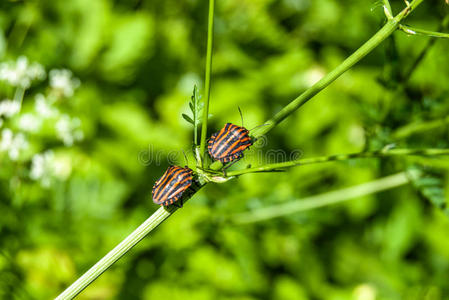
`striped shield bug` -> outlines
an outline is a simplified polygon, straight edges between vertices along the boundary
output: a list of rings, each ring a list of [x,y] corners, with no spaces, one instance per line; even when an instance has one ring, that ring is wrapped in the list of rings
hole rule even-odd
[[[193,171],[189,168],[187,166],[183,168],[178,166],[170,166],[162,176],[159,180],[157,180],[153,187],[152,193],[153,201],[154,203],[159,204],[163,206],[168,206],[172,204],[177,202],[182,196],[186,189],[187,189],[191,186],[193,179]]]
[[[223,164],[237,160],[243,156],[243,151],[252,145],[253,143],[249,135],[249,132],[246,128],[229,123],[227,123],[221,130],[213,134],[209,140],[208,145],[208,151],[210,155],[213,159],[218,160]]]

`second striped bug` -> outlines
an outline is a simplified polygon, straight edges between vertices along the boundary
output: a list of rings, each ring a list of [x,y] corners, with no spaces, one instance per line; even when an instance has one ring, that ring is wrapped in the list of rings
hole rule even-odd
[[[213,134],[209,140],[208,145],[208,151],[210,155],[213,159],[218,160],[223,164],[237,160],[243,156],[243,151],[249,147],[253,144],[253,142],[249,135],[249,130],[241,126],[238,126],[231,123],[227,123],[221,130]]]

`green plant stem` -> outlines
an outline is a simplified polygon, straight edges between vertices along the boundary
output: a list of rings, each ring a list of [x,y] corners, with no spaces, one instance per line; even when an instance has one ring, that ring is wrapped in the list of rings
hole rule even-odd
[[[324,89],[339,77],[363,58],[395,31],[398,27],[400,22],[410,14],[423,0],[415,0],[410,3],[410,6],[402,10],[398,15],[393,18],[388,20],[386,24],[364,44],[338,66],[292,101],[274,116],[270,119],[264,122],[265,126],[254,129],[252,136],[256,139],[262,136],[274,128],[278,124]],[[216,161],[210,165],[210,169],[215,170],[219,170],[223,165],[218,161]]]
[[[194,87],[192,98],[193,102],[193,106],[194,108],[192,112],[194,119],[193,117],[194,125],[194,142],[195,148],[197,147],[198,143],[198,128],[199,118],[198,114],[199,106],[200,105],[199,102],[198,97],[199,99],[199,94],[196,84]]]
[[[205,78],[205,98],[203,112],[203,116],[201,136],[200,149],[200,153],[203,164],[203,167],[206,167],[206,158],[205,154],[207,133],[207,127],[209,111],[210,93],[211,80],[212,62],[213,37],[214,23],[214,4],[215,0],[209,0],[208,30],[207,45],[206,63]]]
[[[386,15],[388,19],[392,18],[393,14],[391,6],[389,2],[389,0],[383,0],[383,5],[385,13],[385,15]]]
[[[437,39],[429,39],[427,43],[423,49],[414,61],[410,68],[406,71],[403,73],[402,78],[403,84],[407,83],[413,73],[425,57],[428,52],[429,49],[435,44],[436,40]],[[440,31],[444,30],[448,27],[449,23],[449,15],[447,15],[441,22],[437,30]]]
[[[120,258],[140,241],[149,233],[173,213],[175,211],[169,211],[161,207],[120,243],[80,277],[56,298],[58,300],[72,299],[76,296]]]
[[[413,61],[408,68],[404,68],[403,72],[401,72],[400,78],[394,90],[387,91],[387,99],[386,103],[394,103],[398,97],[400,97],[406,92],[407,84],[411,78],[414,72],[415,72],[437,40],[436,38],[429,38],[426,44],[417,56]],[[408,124],[395,131],[391,136],[395,139],[401,139],[406,137],[406,135],[401,135],[406,132],[400,132],[401,137],[396,135],[399,131],[411,129],[416,123]],[[437,31],[442,31],[446,29],[449,24],[449,14],[446,17],[442,19]],[[385,110],[384,119],[388,116],[388,110]],[[406,131],[409,135],[415,133],[412,131]]]
[[[20,111],[22,108],[23,100],[25,93],[25,89],[23,87],[19,86],[16,89],[14,96],[14,101],[19,103],[20,107]]]
[[[425,30],[417,28],[412,27],[407,25],[401,25],[403,24],[399,25],[399,29],[406,33],[410,35],[422,35],[431,37],[442,38],[449,38],[449,34],[447,33],[438,32]]]
[[[240,224],[257,222],[283,216],[321,207],[334,204],[386,190],[407,184],[409,180],[405,172],[394,174],[374,181],[338,190],[296,200],[286,203],[267,207],[244,213],[237,214],[231,217],[232,221]]]
[[[403,139],[417,133],[419,133],[435,129],[439,127],[441,127],[449,125],[449,116],[446,117],[441,119],[424,122],[419,122],[408,124],[396,130],[392,135],[392,136],[395,141],[398,140]]]
[[[252,135],[257,138],[263,135],[275,127],[276,125],[326,87],[346,71],[370,52],[397,29],[399,22],[403,19],[420,4],[424,0],[414,0],[407,8],[402,11],[395,17],[387,22],[377,33],[336,68],[294,100],[271,119],[266,122],[269,125],[256,128]],[[150,232],[160,224],[173,213],[176,209],[170,211],[160,208],[148,219],[116,247],[84,274],[61,294],[56,299],[71,299],[77,295],[116,261],[128,251]],[[207,122],[209,109],[210,87],[210,80],[212,64],[213,28],[214,0],[210,0],[209,5],[207,54],[206,60],[205,99],[201,137],[200,152],[202,155],[202,161],[205,161],[205,150],[207,131]],[[216,161],[209,167],[214,170],[219,170],[222,166],[221,162]],[[204,186],[206,184],[201,184],[200,187]]]
[[[264,122],[267,125],[257,128],[253,131],[253,136],[256,138],[267,133],[287,117],[334,81],[363,58],[375,48],[398,28],[400,22],[424,0],[415,0],[410,3],[410,6],[401,11],[398,15],[393,18],[388,20],[384,26],[364,44],[338,66],[316,83],[291,102],[270,119]]]
[[[422,156],[428,156],[449,155],[449,149],[431,149],[395,149],[366,152],[333,155],[308,158],[301,159],[279,163],[268,164],[256,167],[238,170],[227,172],[227,176],[236,176],[249,173],[266,172],[302,165],[321,163],[335,161],[342,161],[351,159],[366,158],[376,158],[381,157],[413,155]]]

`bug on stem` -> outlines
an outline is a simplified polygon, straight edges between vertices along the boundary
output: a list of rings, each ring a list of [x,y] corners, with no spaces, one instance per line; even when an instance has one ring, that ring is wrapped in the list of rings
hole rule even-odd
[[[231,123],[227,123],[221,130],[213,134],[210,139],[208,143],[208,151],[210,155],[213,159],[218,160],[223,164],[237,160],[243,156],[243,151],[252,145],[253,143],[249,135],[249,130],[241,126],[238,126]]]
[[[155,203],[164,206],[168,206],[177,202],[182,196],[185,190],[191,186],[193,179],[193,171],[189,168],[187,166],[183,168],[178,166],[170,166],[162,176],[159,180],[157,180],[153,187],[152,194],[154,204]],[[182,206],[182,203],[179,205]]]

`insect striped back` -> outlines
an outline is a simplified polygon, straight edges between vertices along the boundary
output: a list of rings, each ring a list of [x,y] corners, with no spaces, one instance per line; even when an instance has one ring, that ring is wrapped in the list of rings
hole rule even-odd
[[[193,171],[187,167],[183,168],[178,166],[170,166],[158,181],[154,184],[152,192],[153,202],[160,205],[167,206],[172,204],[179,200],[183,194],[185,190],[191,186],[193,178]]]
[[[210,155],[213,159],[218,160],[223,163],[227,163],[240,158],[243,156],[243,151],[252,145],[253,143],[249,136],[249,132],[246,128],[229,123],[227,123],[221,130],[213,134],[210,139],[208,143],[208,151]]]

